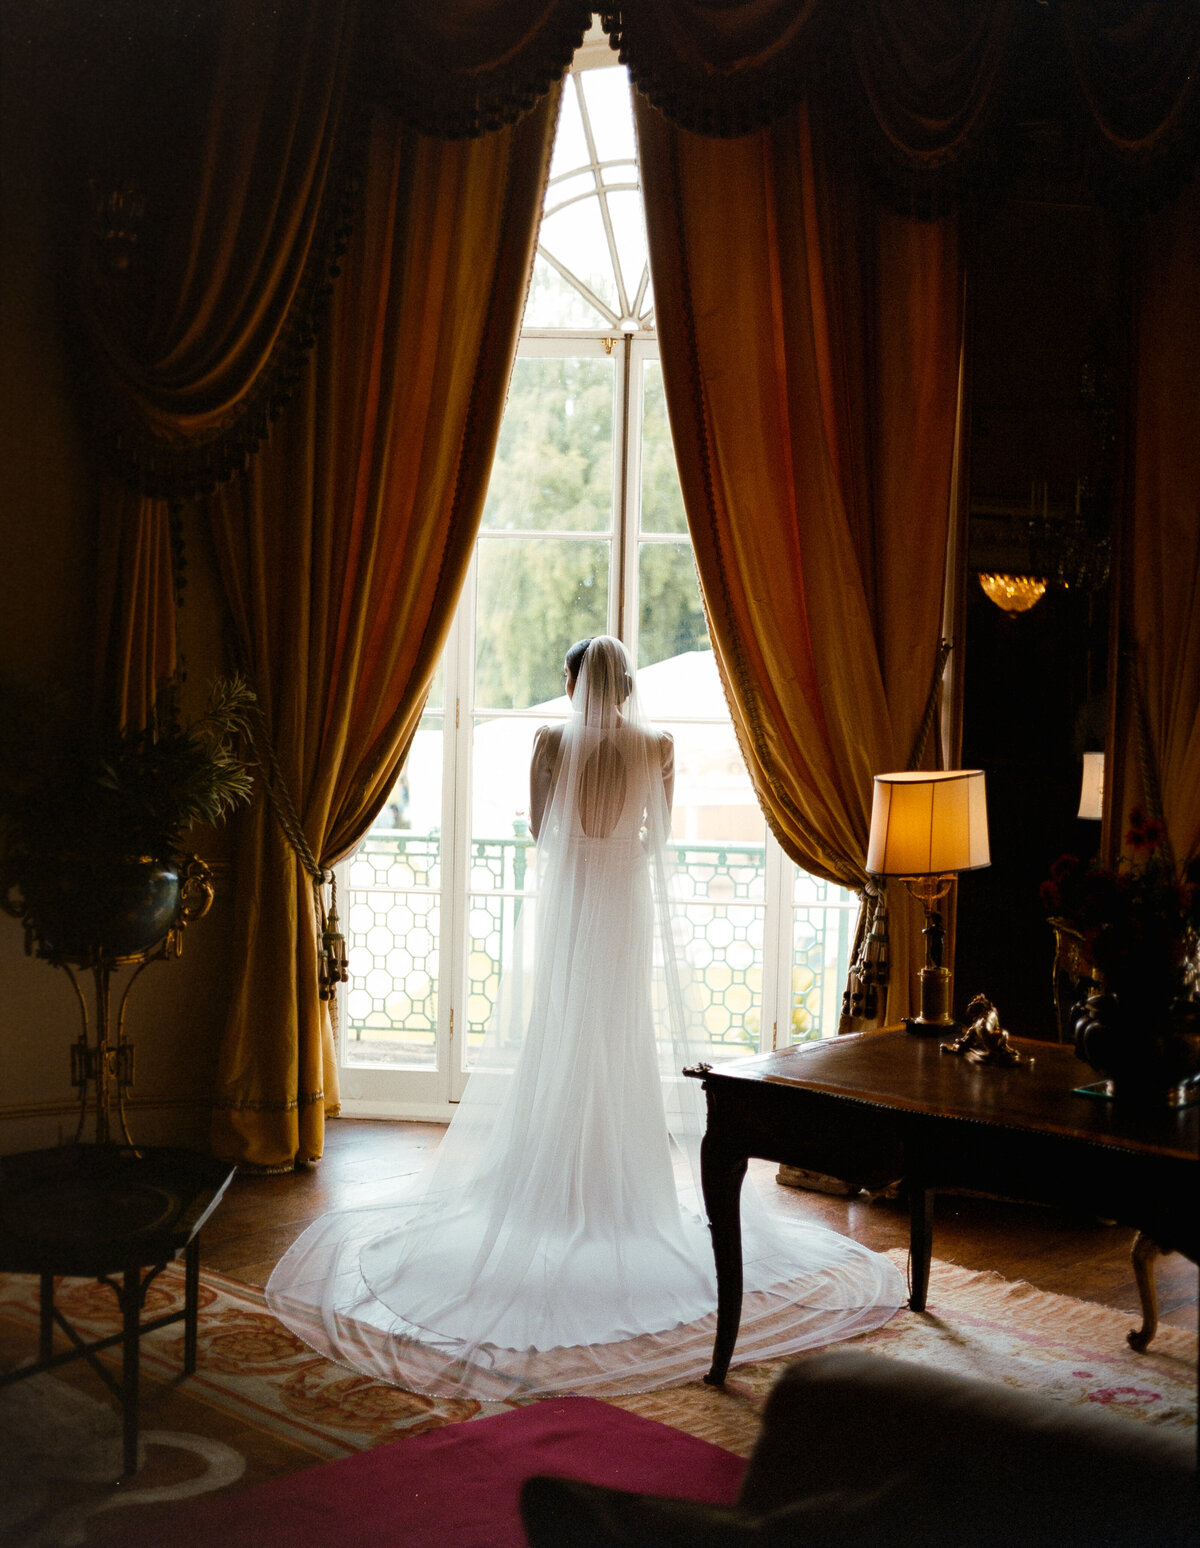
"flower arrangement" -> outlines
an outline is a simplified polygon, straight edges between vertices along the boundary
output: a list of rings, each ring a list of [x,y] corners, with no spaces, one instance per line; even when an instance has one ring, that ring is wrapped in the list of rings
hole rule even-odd
[[[91,963],[94,959],[133,960],[191,918],[199,918],[213,895],[204,863],[181,852],[192,824],[216,824],[251,795],[251,771],[237,749],[238,739],[248,732],[254,696],[245,680],[231,675],[212,684],[205,709],[189,722],[180,715],[176,682],[161,683],[151,721],[145,728],[106,732],[67,711],[61,695],[0,681],[0,909],[25,924],[27,951],[62,962]]]
[[[45,856],[67,852],[104,861],[137,856],[165,863],[177,855],[192,823],[216,824],[251,795],[251,772],[234,745],[247,728],[254,694],[236,674],[214,681],[203,713],[189,722],[182,720],[174,682],[161,685],[153,716],[146,728],[104,736],[71,718],[54,696],[8,683],[0,683],[0,876],[9,886],[39,867]]]
[[[1194,992],[1200,926],[1200,862],[1193,861],[1181,877],[1172,864],[1165,830],[1161,822],[1137,809],[1131,812],[1124,853],[1115,868],[1086,864],[1073,854],[1064,854],[1055,861],[1040,889],[1041,900],[1049,916],[1066,924],[1081,936],[1081,953],[1111,991],[1131,990],[1146,998],[1157,990],[1169,1000],[1182,988]]]

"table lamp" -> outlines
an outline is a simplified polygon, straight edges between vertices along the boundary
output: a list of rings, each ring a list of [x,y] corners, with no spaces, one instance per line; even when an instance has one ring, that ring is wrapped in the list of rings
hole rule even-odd
[[[1078,818],[1088,820],[1101,820],[1103,816],[1103,796],[1105,755],[1103,751],[1083,753],[1083,768]]]
[[[920,973],[920,1015],[903,1019],[910,1033],[953,1034],[960,1029],[952,1014],[953,987],[951,970],[943,965],[944,931],[942,916],[935,906],[947,892],[957,873],[990,864],[984,772],[980,770],[887,773],[875,776],[866,870],[872,874],[899,877],[925,909],[926,962]]]

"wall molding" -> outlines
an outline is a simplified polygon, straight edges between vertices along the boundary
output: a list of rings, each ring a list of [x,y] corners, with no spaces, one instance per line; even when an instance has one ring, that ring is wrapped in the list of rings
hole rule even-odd
[[[51,1101],[0,1105],[0,1122],[45,1118],[78,1117],[79,1101],[59,1100]],[[127,1098],[124,1105],[127,1112],[153,1110],[198,1111],[212,1112],[212,1099],[159,1097]]]

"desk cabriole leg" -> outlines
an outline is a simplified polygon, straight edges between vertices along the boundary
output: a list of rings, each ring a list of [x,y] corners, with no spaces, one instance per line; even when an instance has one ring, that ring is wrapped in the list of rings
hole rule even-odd
[[[197,1359],[199,1281],[199,1236],[193,1236],[185,1250],[185,1261],[184,1376],[192,1375],[196,1369]]]
[[[136,1260],[127,1264],[123,1277],[121,1303],[123,1315],[122,1374],[123,1437],[124,1443],[124,1473],[129,1476],[137,1471],[138,1459],[139,1345],[141,1298],[141,1279],[140,1268]]]
[[[923,1312],[927,1301],[933,1234],[934,1191],[910,1182],[908,1189],[910,1209],[910,1236],[911,1290],[908,1307],[915,1312]]]
[[[1156,1332],[1158,1320],[1155,1267],[1156,1260],[1161,1254],[1160,1246],[1143,1232],[1138,1231],[1131,1250],[1132,1264],[1142,1309],[1142,1326],[1127,1333],[1127,1343],[1139,1354],[1147,1349]]]
[[[40,1289],[39,1310],[40,1316],[39,1339],[39,1363],[46,1364],[51,1359],[53,1348],[54,1275],[44,1271],[40,1276]]]
[[[723,1385],[729,1367],[739,1328],[743,1293],[742,1248],[740,1222],[740,1193],[748,1165],[748,1156],[716,1149],[706,1135],[701,1147],[701,1180],[713,1244],[717,1284],[717,1325],[711,1370],[704,1379],[707,1385]]]

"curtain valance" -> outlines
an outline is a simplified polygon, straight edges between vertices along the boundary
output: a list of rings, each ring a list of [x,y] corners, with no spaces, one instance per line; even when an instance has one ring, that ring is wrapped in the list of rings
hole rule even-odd
[[[1023,119],[1063,117],[1073,137],[1090,143],[1098,191],[1128,197],[1135,176],[1144,199],[1144,174],[1151,172],[1163,195],[1174,191],[1196,159],[1200,14],[1195,6],[1166,6],[1147,0],[1069,0],[1050,8],[1019,0],[700,0],[638,0],[602,11],[603,24],[643,96],[676,126],[711,136],[735,137],[759,130],[814,91],[829,110],[840,110],[890,202],[907,213],[950,206],[986,170],[1011,162],[1010,136]]]
[[[993,0],[986,4],[964,6],[949,0],[859,0],[847,14],[837,74],[829,76],[835,107],[839,98],[856,122],[856,139],[875,168],[876,179],[889,201],[908,212],[921,213],[953,204],[1000,157],[997,142],[1003,126],[1008,73],[1013,63],[1020,0]]]
[[[404,122],[430,136],[448,139],[473,138],[514,122],[540,101],[564,73],[591,23],[591,0],[441,0],[370,0],[371,72],[373,94],[388,105]]]
[[[739,136],[759,129],[794,105],[807,89],[812,74],[827,58],[842,0],[667,0],[661,4],[630,4],[603,10],[602,22],[638,90],[671,122],[696,133],[725,137]]]
[[[1176,195],[1195,167],[1200,130],[1200,7],[1191,4],[1155,5],[1127,0],[1102,7],[1096,0],[1063,0],[1057,10],[1076,80],[1087,106],[1083,119],[1097,181],[1118,198],[1156,205]]]
[[[347,234],[360,155],[355,129],[369,100],[382,98],[405,123],[437,138],[467,138],[517,120],[560,78],[591,19],[583,0],[300,0],[285,9],[270,0],[217,0],[201,49],[187,33],[167,45],[161,35],[118,104],[130,125],[129,150],[95,182],[96,220],[82,284],[87,396],[105,453],[126,483],[142,494],[175,499],[209,490],[247,462],[295,386]],[[985,168],[1004,159],[1004,137],[1035,96],[1034,112],[1052,96],[1090,150],[1099,190],[1154,203],[1176,190],[1194,164],[1200,135],[1200,9],[1135,0],[1066,0],[1051,9],[1008,0],[656,0],[607,8],[601,20],[644,97],[677,125],[717,137],[739,137],[775,120],[811,91],[840,116],[888,203],[908,214],[950,209]],[[151,98],[168,114],[147,136]]]

